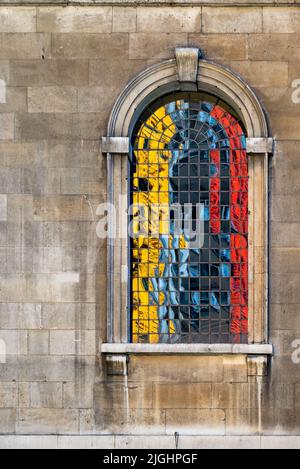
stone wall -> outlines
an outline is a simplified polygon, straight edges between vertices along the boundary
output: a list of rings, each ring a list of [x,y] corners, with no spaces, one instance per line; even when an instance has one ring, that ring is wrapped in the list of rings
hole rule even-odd
[[[250,436],[253,445],[268,444],[269,435],[300,435],[300,366],[292,362],[293,342],[300,334],[300,106],[292,97],[300,80],[300,8],[294,2],[252,1],[217,2],[191,1],[175,6],[133,4],[129,2],[98,2],[93,6],[35,6],[35,2],[10,2],[0,8],[0,337],[7,347],[6,363],[0,363],[0,434],[39,435],[53,434],[67,445],[73,444],[68,435],[94,435],[90,445],[136,445],[133,435],[161,435],[140,437],[143,445],[174,445],[174,433],[179,432],[181,446],[212,444],[225,435],[238,445],[241,436]],[[174,47],[187,45],[200,47],[206,58],[227,66],[242,76],[255,90],[265,107],[276,142],[276,150],[271,164],[270,335],[276,352],[266,376],[252,376],[245,356],[195,357],[130,357],[128,383],[121,377],[108,378],[98,353],[99,341],[105,340],[106,304],[106,246],[96,235],[96,206],[106,199],[106,163],[100,148],[100,137],[106,134],[106,126],[113,103],[129,79],[152,63],[174,56]],[[98,435],[120,435],[120,437],[104,436],[101,444]],[[15,3],[27,3],[33,6],[11,6]],[[10,444],[6,436],[0,445]]]

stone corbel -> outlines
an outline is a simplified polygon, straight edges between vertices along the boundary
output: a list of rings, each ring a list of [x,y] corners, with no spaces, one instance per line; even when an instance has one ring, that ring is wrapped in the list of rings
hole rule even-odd
[[[117,154],[128,154],[130,145],[129,144],[129,138],[127,137],[102,137],[102,152],[104,153]]]
[[[247,153],[260,154],[272,154],[273,152],[274,146],[274,142],[273,138],[247,138],[246,141],[246,145]]]

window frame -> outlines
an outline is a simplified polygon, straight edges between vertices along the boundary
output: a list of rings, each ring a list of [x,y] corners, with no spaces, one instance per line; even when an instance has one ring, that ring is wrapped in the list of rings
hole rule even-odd
[[[101,345],[101,352],[106,353],[226,353],[271,354],[273,348],[268,342],[268,179],[269,157],[273,149],[273,140],[270,136],[264,110],[250,87],[231,71],[213,63],[199,59],[199,50],[182,48],[176,51],[176,59],[165,61],[142,72],[127,85],[117,100],[112,111],[108,127],[108,137],[102,138],[102,153],[107,154],[108,188],[108,202],[114,205],[118,214],[123,210],[122,202],[119,198],[120,191],[127,204],[128,198],[128,158],[130,151],[130,136],[136,119],[148,103],[170,92],[199,90],[213,94],[222,99],[235,109],[244,123],[247,133],[247,153],[249,161],[249,335],[248,344],[211,344],[131,344],[128,304],[128,257],[128,238],[108,240],[108,270],[107,275],[108,285],[107,308],[107,337]]]

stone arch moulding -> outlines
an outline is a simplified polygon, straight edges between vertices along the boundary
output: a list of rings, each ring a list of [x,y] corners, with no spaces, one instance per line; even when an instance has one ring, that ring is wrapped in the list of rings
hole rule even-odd
[[[223,99],[237,112],[244,124],[247,135],[247,152],[249,156],[249,344],[175,344],[129,344],[128,283],[128,252],[127,239],[108,240],[108,257],[107,336],[106,343],[101,343],[101,352],[106,354],[151,353],[244,353],[248,355],[272,355],[272,347],[268,342],[268,163],[268,159],[273,150],[273,140],[270,136],[268,125],[263,108],[251,88],[237,75],[230,70],[214,63],[199,58],[199,50],[195,48],[176,48],[174,59],[167,60],[146,69],[129,82],[117,99],[111,113],[106,136],[102,138],[102,152],[107,155],[108,185],[108,202],[114,205],[117,211],[122,211],[120,193],[127,202],[127,183],[128,157],[130,150],[130,136],[134,123],[147,104],[171,91],[205,91]]]

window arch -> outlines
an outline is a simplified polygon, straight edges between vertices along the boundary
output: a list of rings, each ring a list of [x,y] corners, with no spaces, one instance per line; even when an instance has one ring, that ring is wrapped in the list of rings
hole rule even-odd
[[[238,132],[237,136],[227,135],[229,144],[222,149],[229,154],[229,162],[222,163],[221,150],[217,153],[218,148],[209,148],[210,169],[220,172],[209,177],[209,184],[221,185],[221,180],[227,178],[227,184],[248,184],[247,191],[235,190],[236,194],[244,192],[248,202],[235,203],[233,199],[229,200],[229,220],[223,215],[221,202],[210,204],[213,208],[209,215],[216,229],[220,228],[220,233],[212,236],[222,236],[222,229],[230,235],[230,260],[218,264],[230,264],[230,277],[208,275],[206,280],[210,281],[215,277],[225,285],[225,279],[229,279],[229,290],[218,290],[230,292],[230,304],[222,304],[223,300],[219,299],[219,306],[229,306],[226,319],[227,330],[223,333],[219,322],[218,334],[199,335],[200,328],[195,330],[195,337],[182,333],[175,311],[173,320],[177,319],[177,324],[167,323],[170,317],[166,315],[159,331],[159,317],[144,317],[148,320],[156,321],[156,329],[151,337],[146,326],[133,328],[134,321],[139,321],[139,312],[133,310],[140,303],[133,296],[131,279],[136,258],[132,257],[134,247],[127,239],[108,240],[108,287],[107,310],[107,338],[101,346],[102,353],[229,353],[268,354],[273,352],[268,342],[268,158],[273,148],[273,139],[269,137],[269,130],[264,111],[253,91],[240,77],[222,66],[198,58],[198,50],[182,48],[176,51],[176,58],[152,66],[131,80],[121,93],[112,110],[108,124],[107,137],[102,138],[102,152],[107,155],[108,184],[108,200],[118,212],[122,211],[120,193],[129,201],[138,193],[149,194],[149,180],[137,180],[136,168],[137,164],[134,146],[138,140],[139,132],[157,109],[178,101],[193,103],[208,103],[207,116],[216,121],[216,125],[205,122],[208,132],[218,134],[216,126],[220,125],[220,132]],[[234,283],[235,264],[239,264],[240,273],[243,269],[243,282]],[[221,164],[229,164],[229,176],[221,176]],[[216,300],[209,298],[209,309],[216,305]],[[239,141],[236,149],[230,146],[234,138]],[[212,319],[208,317],[210,332],[213,332]],[[248,283],[246,275],[246,256],[248,261]],[[195,298],[188,306],[198,306]],[[237,174],[231,173],[236,166],[240,167]],[[201,191],[199,186],[200,199],[202,192],[214,193],[219,191]],[[240,160],[234,163],[233,156],[239,155]],[[217,248],[209,250],[209,255],[214,255]],[[170,333],[172,327],[179,330],[176,334]],[[160,129],[161,134],[171,127],[165,124],[166,129]],[[213,143],[214,137],[207,140],[206,145]],[[230,225],[230,233],[225,230],[226,223]],[[161,150],[172,153],[172,147]],[[240,295],[247,290],[243,285],[248,285],[247,295]],[[160,304],[145,304],[157,308]],[[190,123],[196,119],[182,119]],[[232,123],[230,128],[224,116]],[[239,261],[233,263],[235,255]],[[197,192],[190,189],[186,193]],[[162,330],[167,330],[165,337]],[[234,205],[239,208],[231,209]],[[190,132],[189,128],[183,131]]]
[[[135,127],[131,141],[130,191],[133,208],[133,231],[130,254],[130,289],[131,337],[133,342],[150,343],[248,343],[248,170],[245,133],[242,123],[231,108],[219,99],[205,93],[182,93],[178,92],[154,102],[142,115]],[[202,230],[201,243],[196,247],[190,240],[183,225],[189,213],[192,225],[200,218]],[[176,207],[176,215],[169,208]],[[180,213],[181,221],[174,219]]]

